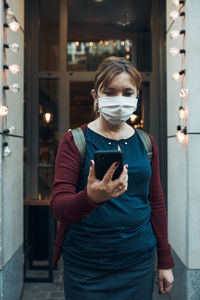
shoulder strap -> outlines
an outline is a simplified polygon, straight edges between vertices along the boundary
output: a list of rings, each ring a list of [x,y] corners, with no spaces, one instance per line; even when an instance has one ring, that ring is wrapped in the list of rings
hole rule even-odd
[[[152,144],[150,139],[147,133],[140,129],[135,129],[143,143],[147,152],[148,157],[150,164],[152,159],[153,153]]]
[[[84,134],[81,128],[79,126],[78,128],[71,130],[74,140],[75,144],[77,147],[80,153],[81,159],[81,169],[83,166],[85,161],[86,153],[86,143]]]

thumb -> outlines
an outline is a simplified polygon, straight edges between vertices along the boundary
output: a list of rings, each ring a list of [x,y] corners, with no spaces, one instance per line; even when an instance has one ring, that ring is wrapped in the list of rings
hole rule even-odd
[[[91,160],[90,163],[89,176],[88,175],[89,179],[95,179],[96,178],[95,171],[95,164],[93,160]]]

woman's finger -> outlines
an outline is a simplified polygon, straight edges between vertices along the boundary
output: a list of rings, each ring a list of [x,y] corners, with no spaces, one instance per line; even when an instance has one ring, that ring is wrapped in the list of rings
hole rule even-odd
[[[158,283],[159,285],[159,293],[162,294],[164,293],[164,283],[162,279],[159,279]]]
[[[96,179],[95,170],[95,164],[93,160],[91,160],[90,163],[90,167],[89,171],[88,180],[91,180]]]

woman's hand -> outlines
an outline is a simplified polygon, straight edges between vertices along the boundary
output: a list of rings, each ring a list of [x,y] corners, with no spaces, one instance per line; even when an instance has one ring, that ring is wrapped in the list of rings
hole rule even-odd
[[[173,274],[172,269],[166,269],[168,270],[162,269],[158,269],[158,276],[159,292],[160,294],[164,294],[169,293],[172,287],[173,281],[174,283],[174,278]]]
[[[112,180],[113,175],[119,164],[118,162],[113,163],[108,170],[101,181],[96,178],[95,173],[95,168],[94,161],[91,161],[91,166],[89,172],[87,188],[87,193],[90,199],[96,204],[109,200],[110,198],[117,197],[123,193],[127,190],[128,180],[128,165],[125,165],[121,174],[120,177],[115,180]]]

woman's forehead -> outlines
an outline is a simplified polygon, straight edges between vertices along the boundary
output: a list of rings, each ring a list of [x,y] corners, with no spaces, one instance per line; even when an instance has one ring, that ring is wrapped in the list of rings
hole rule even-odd
[[[129,73],[125,72],[118,74],[114,76],[111,80],[109,80],[105,86],[103,85],[102,84],[102,88],[110,88],[117,89],[121,88],[125,89],[129,88],[130,89],[137,89],[136,85],[133,78],[132,77]]]

